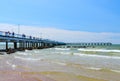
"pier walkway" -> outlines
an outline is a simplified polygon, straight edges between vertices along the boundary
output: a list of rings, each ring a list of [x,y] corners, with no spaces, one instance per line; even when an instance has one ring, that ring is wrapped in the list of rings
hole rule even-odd
[[[60,45],[64,45],[64,43],[62,42],[54,41],[47,39],[43,39],[30,36],[26,36],[25,34],[20,35],[22,34],[15,34],[14,32],[10,33],[11,32],[6,32],[0,31],[0,42],[5,42],[5,49],[1,49],[0,51],[3,52],[7,52],[8,54],[13,53],[16,51],[22,51],[26,49],[30,50],[34,49],[38,49],[49,48]],[[9,48],[9,43],[13,43],[13,47],[15,48]]]

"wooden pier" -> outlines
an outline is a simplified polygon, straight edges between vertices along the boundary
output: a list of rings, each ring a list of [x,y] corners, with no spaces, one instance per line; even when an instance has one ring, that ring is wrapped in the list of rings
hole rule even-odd
[[[5,49],[1,49],[0,52],[7,52],[8,54],[13,53],[17,51],[22,51],[26,49],[30,50],[34,49],[38,49],[49,48],[60,45],[64,45],[66,43],[54,41],[47,39],[43,39],[30,36],[26,36],[25,34],[20,35],[22,34],[15,34],[14,32],[10,33],[11,32],[6,32],[0,31],[0,42],[4,42],[5,44],[6,49],[5,47]],[[13,47],[15,48],[9,48],[9,42],[13,43]]]

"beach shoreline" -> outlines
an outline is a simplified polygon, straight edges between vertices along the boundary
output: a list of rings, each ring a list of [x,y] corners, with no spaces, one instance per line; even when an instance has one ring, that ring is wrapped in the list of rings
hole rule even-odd
[[[80,50],[75,48],[76,49],[72,49],[62,48],[63,49],[49,48],[51,49],[35,50],[27,50],[23,52],[17,52],[10,55],[4,54],[6,55],[0,55],[0,77],[0,81],[8,81],[9,78],[9,81],[50,81],[119,81],[120,73],[119,67],[120,67],[118,63],[119,63],[119,56],[105,56],[108,54],[110,54],[109,50],[104,49],[105,51],[100,50],[100,53],[96,52],[93,54],[89,54],[89,52],[86,53],[86,54]],[[93,52],[99,49],[97,48],[91,50],[93,51]],[[81,49],[84,51],[89,50],[89,48],[87,49]],[[118,55],[119,54],[118,50],[117,52],[114,53]],[[104,53],[105,55],[99,55],[102,54],[103,54]],[[83,53],[85,54],[81,54],[81,52]],[[115,58],[116,57],[118,58]]]

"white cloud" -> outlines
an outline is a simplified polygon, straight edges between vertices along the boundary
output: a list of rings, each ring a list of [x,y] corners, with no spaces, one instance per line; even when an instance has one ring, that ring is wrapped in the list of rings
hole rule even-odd
[[[23,34],[23,33],[27,35],[30,35],[38,37],[46,38],[59,41],[68,42],[109,42],[116,43],[120,43],[120,33],[116,33],[104,32],[99,33],[93,32],[77,31],[66,30],[62,29],[58,29],[50,27],[39,27],[29,26],[25,26],[21,25],[20,28],[20,33]],[[17,25],[7,24],[0,24],[0,31],[11,31],[9,32],[15,31],[13,32],[18,33],[18,27]]]

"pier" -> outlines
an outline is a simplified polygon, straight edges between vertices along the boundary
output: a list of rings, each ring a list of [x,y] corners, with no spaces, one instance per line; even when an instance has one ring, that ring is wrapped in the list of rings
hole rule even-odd
[[[113,44],[109,42],[93,42],[91,43],[66,43],[66,45],[59,46],[57,47],[64,48],[83,48],[92,47],[92,48],[100,46],[111,46]]]
[[[47,39],[43,39],[35,37],[29,36],[24,35],[26,34],[15,34],[13,31],[12,33],[8,32],[0,31],[0,42],[5,43],[5,49],[0,49],[0,52],[7,52],[8,54],[13,53],[17,51],[24,51],[25,49],[30,50],[35,49],[39,49],[50,48],[56,46],[63,45],[66,43],[51,40]],[[11,48],[9,47],[9,43],[12,43],[13,44],[13,48]]]

